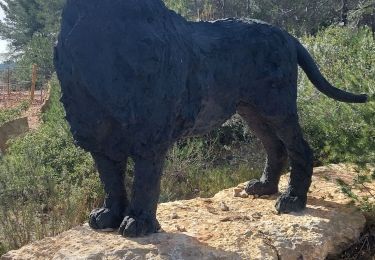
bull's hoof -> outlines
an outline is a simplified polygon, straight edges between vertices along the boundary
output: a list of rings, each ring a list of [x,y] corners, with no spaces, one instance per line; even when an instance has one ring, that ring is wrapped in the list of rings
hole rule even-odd
[[[108,208],[97,208],[99,209],[94,209],[91,213],[89,217],[89,224],[91,228],[98,230],[113,229],[113,230],[117,229],[120,225],[123,219],[123,215],[117,213],[117,214],[114,212],[120,212],[117,210],[112,210]]]
[[[126,216],[122,222],[119,229],[119,232],[122,236],[127,237],[136,237],[143,236],[149,234],[158,232],[160,229],[160,225],[156,219],[156,218],[150,216],[146,214],[142,214],[142,215],[138,217],[130,216]]]
[[[254,179],[255,180],[252,180],[246,185],[245,190],[247,194],[252,195],[260,195],[258,196],[266,195],[270,195],[278,193],[278,188],[277,184],[275,185],[270,184],[268,183],[264,183],[258,180]]]
[[[302,196],[293,196],[289,194],[282,194],[278,199],[275,206],[278,213],[283,213],[298,212],[303,210],[306,208],[307,198]]]

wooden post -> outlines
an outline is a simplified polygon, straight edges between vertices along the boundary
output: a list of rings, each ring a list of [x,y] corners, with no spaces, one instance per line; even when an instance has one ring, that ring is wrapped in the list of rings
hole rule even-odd
[[[372,11],[371,20],[372,20],[371,23],[371,27],[374,41],[375,39],[375,3],[374,3]]]
[[[32,69],[32,79],[31,86],[30,99],[32,103],[34,100],[36,86],[37,76],[37,65],[35,64],[33,64]]]
[[[43,95],[44,85],[42,85],[40,91],[40,102],[42,105],[43,101]]]
[[[222,8],[223,10],[223,18],[226,18],[226,0],[223,0]]]
[[[5,95],[6,97],[5,90],[5,86],[6,88],[5,83],[1,85],[1,89],[2,87],[1,92],[1,98],[2,102],[5,102]]]
[[[247,16],[248,15],[250,15],[250,4],[251,4],[250,0],[247,0],[246,5]]]
[[[7,89],[8,99],[10,96],[10,70],[8,67],[7,72]]]
[[[348,0],[342,0],[341,18],[341,22],[342,22],[344,26],[347,26],[348,22],[348,14],[349,10],[348,5]]]

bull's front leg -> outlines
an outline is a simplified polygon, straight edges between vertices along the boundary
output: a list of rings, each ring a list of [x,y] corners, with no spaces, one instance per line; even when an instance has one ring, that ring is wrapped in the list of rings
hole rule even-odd
[[[125,213],[128,203],[124,183],[124,173],[127,161],[126,159],[123,161],[115,161],[102,154],[92,153],[94,159],[102,182],[103,183],[106,195],[103,206],[92,211],[90,215],[89,224],[93,229],[117,229],[120,225]]]
[[[160,228],[160,226],[156,218],[157,205],[160,193],[160,185],[163,166],[165,158],[165,152],[152,157],[138,157],[134,158],[135,164],[135,171],[131,202],[126,215],[121,225],[120,226],[119,233],[125,237],[135,237],[157,232]]]

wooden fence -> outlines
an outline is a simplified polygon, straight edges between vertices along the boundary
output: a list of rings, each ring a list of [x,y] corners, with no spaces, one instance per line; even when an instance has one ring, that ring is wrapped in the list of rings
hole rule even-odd
[[[42,104],[44,101],[46,95],[45,90],[46,80],[43,79],[43,70],[34,64],[31,68],[25,67],[10,67],[0,68],[0,109],[5,108],[12,107],[20,102],[24,100],[28,100],[34,103],[36,102]],[[20,70],[24,74],[20,76]]]

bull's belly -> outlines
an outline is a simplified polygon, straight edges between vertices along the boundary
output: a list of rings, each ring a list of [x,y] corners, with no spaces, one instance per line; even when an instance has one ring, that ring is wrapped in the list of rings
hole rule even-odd
[[[235,104],[227,104],[229,103],[222,104],[214,102],[208,102],[200,111],[196,117],[192,125],[186,129],[184,129],[182,133],[182,137],[196,136],[206,134],[225,123],[228,120],[236,113],[236,108]]]

